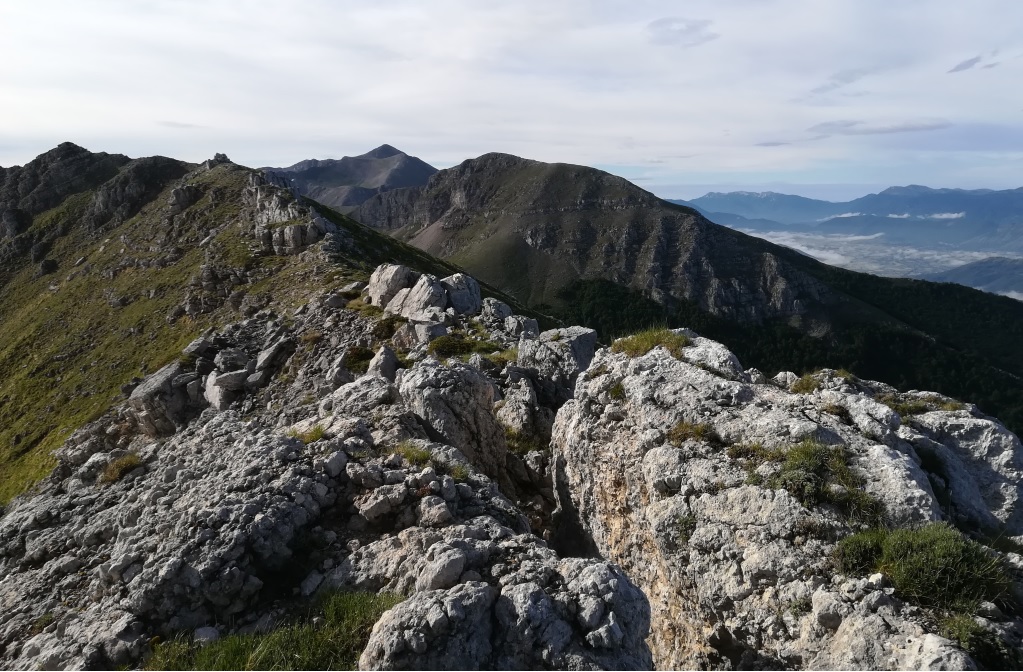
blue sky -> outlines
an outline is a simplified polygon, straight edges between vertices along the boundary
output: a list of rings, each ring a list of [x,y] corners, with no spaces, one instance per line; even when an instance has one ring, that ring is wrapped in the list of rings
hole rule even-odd
[[[776,190],[834,199],[850,198],[894,184],[1003,188],[1023,186],[1023,4],[1015,0],[755,0],[588,2],[435,0],[406,2],[155,0],[4,3],[0,8],[0,165],[21,164],[66,139],[95,150],[138,155],[162,154],[197,162],[219,151],[246,165],[287,165],[299,160],[359,154],[386,141],[441,168],[489,151],[603,167],[665,197],[693,197],[712,189]]]

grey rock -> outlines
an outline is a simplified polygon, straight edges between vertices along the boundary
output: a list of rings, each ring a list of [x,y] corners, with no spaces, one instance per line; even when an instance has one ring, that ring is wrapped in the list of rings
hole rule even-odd
[[[384,264],[375,269],[366,288],[366,293],[369,303],[381,307],[386,306],[400,290],[413,286],[419,278],[419,274],[405,266]]]
[[[461,273],[457,273],[441,279],[440,283],[447,292],[450,305],[458,315],[474,315],[480,312],[482,305],[480,286],[474,278]]]

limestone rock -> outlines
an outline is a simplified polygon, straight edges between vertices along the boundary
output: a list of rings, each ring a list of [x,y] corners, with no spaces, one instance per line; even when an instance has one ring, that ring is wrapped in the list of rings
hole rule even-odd
[[[370,303],[377,306],[384,307],[392,300],[399,290],[411,287],[418,280],[419,274],[404,266],[385,264],[376,268],[371,276],[365,291]]]
[[[458,315],[474,315],[480,312],[482,305],[480,286],[474,278],[462,273],[457,273],[441,279],[440,283],[447,292],[450,305]]]
[[[549,388],[549,392],[560,402],[566,401],[572,397],[572,391],[579,373],[587,368],[592,360],[597,341],[597,335],[594,330],[581,327],[570,327],[562,329],[555,329],[541,333],[537,339],[522,339],[519,346],[517,362],[519,366],[536,371],[543,385]]]

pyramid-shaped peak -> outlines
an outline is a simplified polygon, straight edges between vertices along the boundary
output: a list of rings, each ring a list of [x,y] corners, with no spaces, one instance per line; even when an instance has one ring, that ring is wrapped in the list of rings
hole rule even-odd
[[[358,158],[369,158],[382,159],[404,153],[389,144],[383,144]]]

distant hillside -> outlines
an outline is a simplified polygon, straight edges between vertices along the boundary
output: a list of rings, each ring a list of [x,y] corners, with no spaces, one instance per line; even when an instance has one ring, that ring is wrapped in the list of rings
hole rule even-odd
[[[489,154],[437,173],[426,187],[397,190],[372,197],[352,213],[356,219],[456,263],[535,308],[552,311],[568,321],[594,326],[606,337],[656,323],[690,326],[727,343],[748,363],[768,371],[838,366],[903,387],[934,389],[967,398],[1023,428],[1023,356],[1013,339],[1023,338],[1023,304],[954,285],[882,278],[830,267],[794,251],[712,223],[692,209],[668,203],[617,176],[582,166],[540,163],[502,154]]]
[[[711,193],[687,202],[705,213],[718,213],[717,222],[758,230],[793,230],[852,235],[868,235],[882,233],[893,243],[924,246],[953,245],[960,249],[1023,251],[1023,188],[1010,190],[986,190],[936,189],[916,185],[894,187],[850,201],[836,203],[770,192],[758,193],[747,192]],[[728,217],[741,216],[750,222],[725,221]]]
[[[937,282],[952,282],[994,293],[1023,295],[1023,259],[1013,259],[1001,257],[993,257],[975,262],[963,265],[942,273],[929,275],[925,279]]]
[[[306,160],[285,168],[270,168],[264,169],[280,176],[302,194],[331,207],[346,209],[356,206],[375,194],[397,188],[425,185],[431,175],[437,172],[436,168],[389,145],[385,144],[363,155],[338,159]]]

